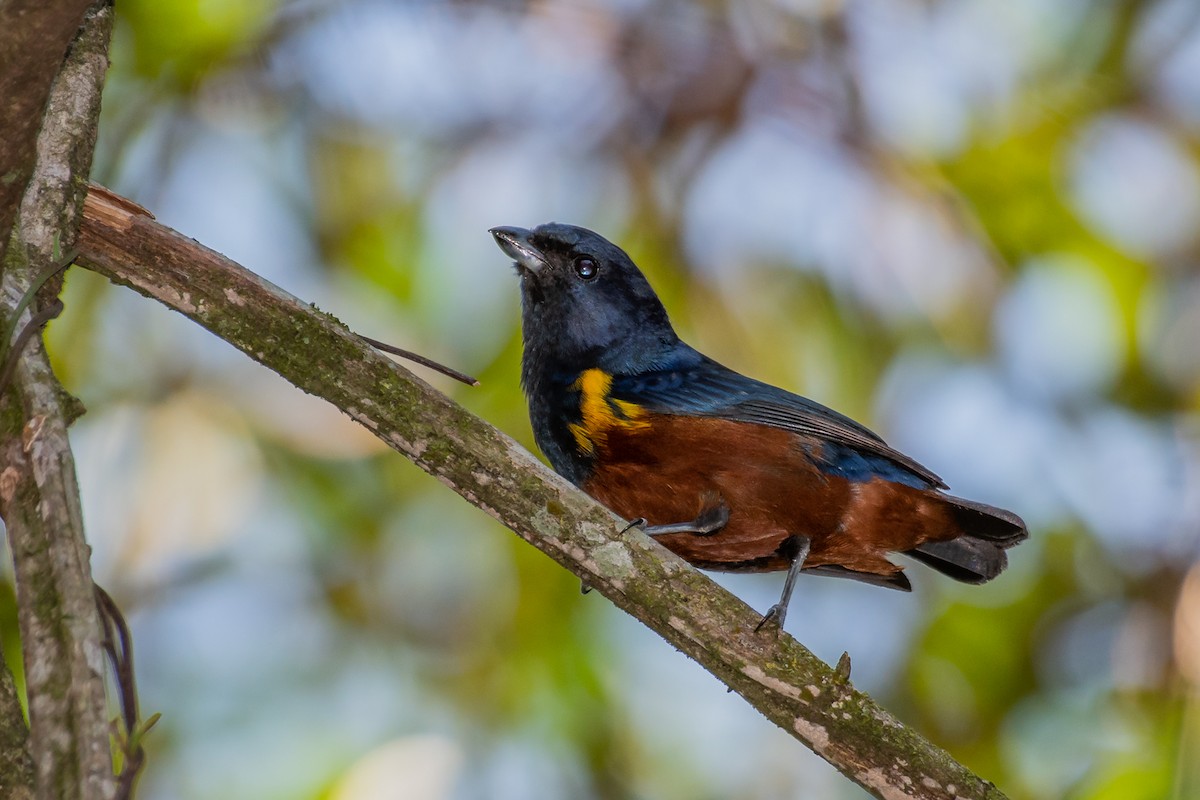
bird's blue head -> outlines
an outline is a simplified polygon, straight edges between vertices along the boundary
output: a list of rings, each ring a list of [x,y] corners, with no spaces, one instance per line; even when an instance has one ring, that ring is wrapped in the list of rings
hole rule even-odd
[[[502,250],[515,260],[522,287],[524,355],[523,376],[528,386],[533,370],[580,371],[596,367],[613,374],[646,370],[661,362],[679,342],[662,304],[639,269],[623,250],[589,229],[550,222],[529,230],[512,227],[497,227],[490,230]]]

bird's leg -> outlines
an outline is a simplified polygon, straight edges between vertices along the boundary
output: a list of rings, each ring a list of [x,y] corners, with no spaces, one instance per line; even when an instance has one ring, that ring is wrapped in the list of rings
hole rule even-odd
[[[728,522],[730,515],[730,510],[724,502],[719,501],[713,505],[705,509],[693,520],[685,522],[648,526],[644,518],[638,518],[630,522],[622,531],[623,534],[636,526],[648,535],[653,536],[681,533],[690,533],[701,536],[708,536],[716,533],[723,529]]]
[[[788,570],[779,602],[770,608],[756,627],[756,631],[761,630],[769,621],[774,620],[780,631],[782,631],[790,599],[794,589],[796,580],[802,569],[810,548],[810,540],[806,537],[794,535],[788,538],[782,546],[794,550],[791,563]]]

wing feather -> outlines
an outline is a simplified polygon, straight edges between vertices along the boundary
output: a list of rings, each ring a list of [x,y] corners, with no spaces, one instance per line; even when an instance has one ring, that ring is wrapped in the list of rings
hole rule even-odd
[[[890,479],[908,483],[915,481],[937,488],[946,488],[946,484],[934,473],[913,459],[889,446],[876,434],[864,426],[819,403],[742,375],[706,357],[689,347],[670,363],[661,365],[655,370],[634,375],[615,375],[611,389],[611,397],[635,403],[655,413],[696,415],[771,426],[839,445],[830,449],[835,460],[845,447],[857,455],[853,470],[860,474],[864,469],[870,471],[872,458],[880,459],[912,476],[883,475]]]

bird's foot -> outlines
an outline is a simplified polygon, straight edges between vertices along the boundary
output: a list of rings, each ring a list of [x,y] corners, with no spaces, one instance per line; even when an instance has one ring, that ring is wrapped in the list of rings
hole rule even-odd
[[[788,538],[780,548],[781,553],[786,553],[790,554],[791,562],[784,583],[783,589],[778,603],[771,607],[754,630],[759,631],[771,621],[775,622],[779,632],[783,631],[787,611],[796,581],[806,561],[810,548],[810,540],[805,536],[793,535]]]
[[[774,623],[780,633],[783,631],[783,626],[786,616],[786,605],[777,603],[770,608],[762,618],[755,628],[756,633],[760,631],[770,623]]]

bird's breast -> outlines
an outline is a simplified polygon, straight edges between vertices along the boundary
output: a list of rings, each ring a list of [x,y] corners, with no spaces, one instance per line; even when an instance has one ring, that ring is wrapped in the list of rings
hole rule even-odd
[[[624,436],[635,436],[650,431],[649,414],[645,409],[633,402],[613,398],[610,393],[613,379],[612,375],[598,368],[583,370],[570,388],[578,395],[577,420],[567,425],[580,454],[591,457],[598,456],[608,449],[611,434],[615,431]]]
[[[612,397],[613,375],[599,368],[588,368],[580,371],[549,369],[527,374],[525,382],[535,440],[556,471],[581,487],[598,464],[606,460],[615,439],[634,438],[650,430],[650,413],[635,402]]]

